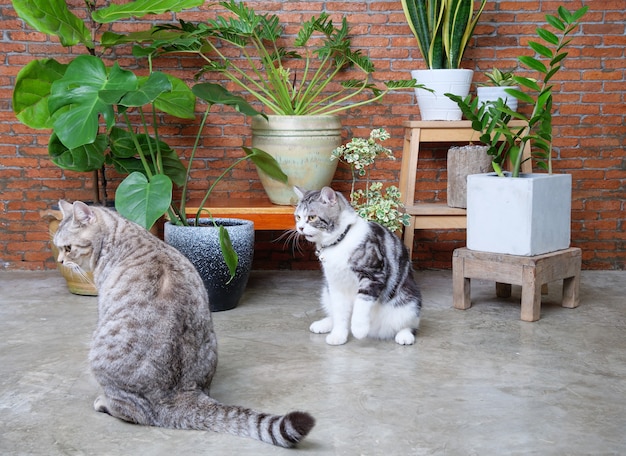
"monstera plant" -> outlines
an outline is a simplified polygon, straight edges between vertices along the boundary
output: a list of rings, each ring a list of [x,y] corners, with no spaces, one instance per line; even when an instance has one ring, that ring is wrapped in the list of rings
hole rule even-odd
[[[149,75],[141,76],[113,61],[109,66],[92,33],[104,24],[169,11],[177,11],[201,5],[203,0],[185,0],[139,1],[97,9],[95,2],[86,2],[94,29],[90,30],[80,18],[70,11],[65,1],[53,0],[13,0],[13,5],[20,18],[40,32],[57,36],[63,46],[83,45],[88,53],[73,58],[67,65],[52,59],[33,60],[18,73],[13,96],[13,105],[17,118],[30,128],[52,129],[48,149],[52,161],[61,168],[76,171],[95,171],[108,164],[127,176],[115,192],[116,209],[124,216],[148,228],[166,212],[174,223],[188,224],[185,207],[187,185],[198,144],[211,107],[215,104],[228,105],[247,115],[259,115],[243,98],[231,94],[220,85],[208,83],[197,84],[191,90],[180,78],[152,69],[152,55],[136,52],[137,57],[148,57]],[[188,164],[184,165],[178,153],[159,136],[160,112],[181,119],[195,119],[196,98],[206,101],[206,110],[198,127],[196,139]],[[214,187],[232,168],[242,161],[249,159],[273,178],[286,181],[286,177],[274,159],[260,149],[244,148],[245,155],[235,161],[211,184],[207,183],[206,200]],[[228,252],[230,244],[225,230],[219,230],[223,240],[223,252]],[[183,188],[180,201],[173,202],[174,184]]]

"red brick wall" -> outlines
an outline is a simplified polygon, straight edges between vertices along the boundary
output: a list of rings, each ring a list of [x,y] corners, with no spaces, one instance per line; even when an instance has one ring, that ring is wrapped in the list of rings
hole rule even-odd
[[[624,118],[626,113],[624,84],[626,15],[623,0],[555,1],[500,1],[490,0],[481,18],[463,66],[476,69],[475,81],[485,80],[480,72],[493,68],[517,69],[516,56],[528,53],[527,41],[533,38],[536,25],[563,3],[572,9],[585,4],[590,7],[580,33],[576,35],[563,69],[555,80],[555,170],[573,174],[572,244],[583,249],[585,269],[624,269],[626,263],[625,204],[626,163]],[[63,61],[68,53],[57,42],[32,31],[17,18],[9,0],[0,0],[1,43],[0,104],[0,269],[40,269],[54,267],[48,244],[47,230],[38,213],[60,199],[92,199],[91,176],[61,170],[48,161],[46,148],[49,132],[31,130],[18,122],[12,113],[11,98],[15,75],[32,57],[55,57]],[[299,1],[250,2],[259,11],[272,11],[289,23],[291,32],[305,18],[324,10],[337,19],[346,14],[351,24],[354,45],[363,49],[375,62],[380,79],[408,79],[408,70],[424,67],[404,18],[399,1],[367,0],[361,2]],[[394,149],[398,160],[380,165],[381,176],[397,181],[403,136],[402,121],[420,118],[413,94],[405,92],[390,95],[382,104],[353,110],[343,115],[346,140],[353,135],[366,135],[372,127],[385,127],[393,135],[387,144]],[[213,113],[206,131],[202,153],[205,160],[199,164],[195,176],[199,179],[219,172],[219,167],[236,154],[242,144],[249,145],[249,124],[239,115],[226,111]],[[418,231],[416,235],[416,267],[450,268],[452,249],[464,245],[464,231]],[[293,254],[291,248],[276,240],[282,233],[258,232],[255,268],[317,268],[309,248],[302,254]],[[421,153],[419,196],[426,201],[445,201],[445,146]],[[252,169],[244,167],[233,172],[231,179],[221,184],[220,190],[223,197],[249,195],[263,191]],[[160,61],[159,65],[190,81],[200,62],[192,59],[170,58]],[[194,122],[173,123],[167,131],[184,150],[191,148]],[[348,190],[349,173],[339,168],[334,186],[343,191]],[[117,54],[122,64],[135,64],[126,48]],[[118,180],[113,172],[108,171],[110,197]],[[191,16],[199,21],[208,14],[204,11]],[[83,53],[82,49],[75,47],[68,52]]]

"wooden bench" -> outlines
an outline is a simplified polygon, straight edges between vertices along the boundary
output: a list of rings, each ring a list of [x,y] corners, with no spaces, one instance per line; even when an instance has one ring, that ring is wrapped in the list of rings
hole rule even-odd
[[[285,230],[295,228],[294,213],[294,206],[275,205],[266,197],[260,198],[230,198],[210,199],[205,203],[204,207],[213,217],[226,218],[241,218],[253,221],[255,230]],[[199,201],[191,201],[186,208],[186,213],[187,217],[194,217],[199,207]]]

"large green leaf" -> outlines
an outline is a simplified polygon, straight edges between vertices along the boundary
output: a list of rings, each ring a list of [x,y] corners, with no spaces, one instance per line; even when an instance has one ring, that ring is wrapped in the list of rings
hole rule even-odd
[[[144,174],[137,172],[132,172],[118,187],[115,198],[115,206],[117,211],[126,218],[148,229],[166,212],[170,205],[172,196],[172,182],[167,176],[160,174],[152,176],[149,180]]]
[[[200,6],[204,4],[204,0],[137,0],[125,4],[117,5],[112,5],[94,12],[92,16],[95,21],[102,23],[107,23],[133,17],[142,17],[148,14],[161,14],[167,12],[178,12],[183,10]]]
[[[52,84],[48,105],[51,114],[66,106],[72,107],[59,116],[54,122],[54,130],[61,141],[70,149],[93,142],[98,131],[100,113],[105,120],[107,128],[111,128],[115,121],[115,114],[112,103],[103,101],[99,96],[99,91],[105,91],[110,98],[116,92],[119,98],[126,92],[137,89],[137,78],[132,72],[121,69],[116,62],[109,73],[104,64],[99,58],[87,54],[76,58],[68,67],[63,77]]]
[[[94,142],[72,149],[68,149],[58,138],[55,134],[52,134],[48,146],[48,151],[53,163],[62,168],[74,171],[83,172],[98,170],[102,167],[105,161],[105,153],[108,146],[108,142],[105,135],[98,135]]]
[[[138,86],[136,90],[128,92],[119,100],[118,104],[128,107],[140,107],[151,103],[163,93],[171,91],[172,85],[166,75],[161,72],[152,72],[149,77],[139,78],[138,81]],[[100,97],[106,100],[104,97],[102,92],[100,92]]]
[[[238,263],[238,256],[232,245],[232,241],[231,240],[228,232],[224,226],[220,225],[219,228],[219,238],[220,246],[224,260],[229,270],[230,274],[230,280],[234,277]]]
[[[16,78],[12,103],[17,118],[23,123],[31,128],[42,129],[52,128],[53,124],[48,107],[48,99],[52,83],[63,77],[67,66],[52,59],[44,59],[42,60],[33,60],[21,69]]]
[[[265,117],[265,115],[259,112],[250,105],[246,100],[239,96],[233,94],[220,85],[212,83],[201,83],[196,85],[190,90],[199,98],[211,104],[222,104],[234,107],[237,111],[250,116],[261,115]]]
[[[273,157],[263,150],[255,148],[242,147],[247,156],[254,162],[256,166],[271,178],[286,184],[288,180],[288,176],[283,172],[278,163]]]
[[[146,173],[142,162],[138,157],[138,151],[130,133],[128,131],[114,127],[111,131],[111,158],[110,162],[114,165],[117,171],[125,174],[129,174],[135,171]],[[175,150],[171,149],[169,145],[162,141],[160,141],[159,145],[161,153],[161,159],[163,166],[162,172],[168,176],[176,185],[180,186],[184,185],[186,178],[186,169],[180,160]],[[147,159],[151,172],[158,174],[156,165],[152,162],[149,150],[148,140],[152,141],[152,150],[156,150],[156,140],[145,135],[137,135],[136,139]]]
[[[167,77],[172,87],[170,91],[162,93],[154,102],[156,108],[164,112],[179,118],[190,119],[195,119],[196,116],[195,111],[196,98],[191,89],[181,80],[168,74]]]
[[[91,40],[91,34],[82,20],[69,11],[66,0],[12,0],[13,6],[19,17],[23,19],[28,25],[36,30],[46,34],[57,36],[63,46],[71,46],[81,43],[85,44],[88,48],[94,49],[94,45]]]

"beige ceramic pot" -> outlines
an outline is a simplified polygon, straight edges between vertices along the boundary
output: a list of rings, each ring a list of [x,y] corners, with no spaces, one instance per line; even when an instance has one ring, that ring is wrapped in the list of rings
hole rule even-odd
[[[341,144],[341,122],[338,116],[280,116],[270,115],[267,120],[259,115],[252,119],[252,146],[263,150],[274,157],[288,177],[288,183],[284,184],[273,179],[259,170],[260,181],[273,204],[292,205],[297,203],[297,197],[293,191],[293,186],[298,186],[308,190],[318,190],[331,183],[337,166],[337,160],[331,160],[331,152]]]

